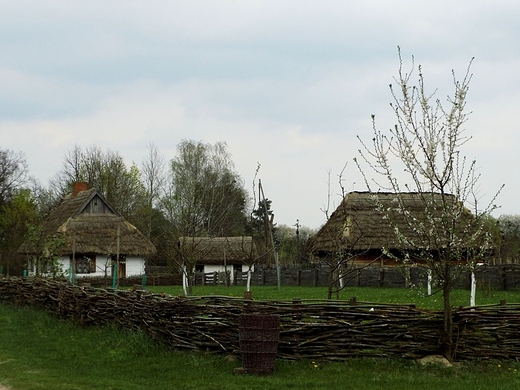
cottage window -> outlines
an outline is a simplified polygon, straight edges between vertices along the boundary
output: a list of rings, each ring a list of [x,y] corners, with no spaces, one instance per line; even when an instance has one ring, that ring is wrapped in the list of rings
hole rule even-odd
[[[76,274],[84,274],[95,273],[96,271],[96,259],[94,255],[90,255],[92,256],[79,256],[76,260],[75,268]]]

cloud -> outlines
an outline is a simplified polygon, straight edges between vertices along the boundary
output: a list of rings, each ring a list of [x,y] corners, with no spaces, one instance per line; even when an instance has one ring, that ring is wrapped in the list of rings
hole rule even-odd
[[[392,100],[388,87],[399,67],[396,46],[402,47],[404,68],[408,70],[412,54],[423,67],[428,87],[441,99],[452,92],[451,69],[462,77],[470,59],[475,56],[468,108],[474,112],[467,124],[468,134],[475,136],[463,151],[480,161],[484,193],[492,193],[498,181],[509,183],[503,195],[504,211],[515,213],[518,187],[511,168],[519,164],[516,110],[519,101],[518,52],[515,48],[520,34],[517,21],[520,3],[505,0],[498,5],[482,1],[445,2],[381,1],[350,2],[274,1],[127,1],[122,8],[120,2],[66,2],[50,0],[43,3],[22,1],[1,3],[0,24],[0,146],[26,152],[32,174],[44,181],[59,170],[64,154],[76,144],[87,146],[93,144],[119,152],[130,163],[141,163],[150,142],[158,146],[168,160],[174,156],[177,143],[184,138],[211,142],[226,141],[238,169],[249,189],[258,161],[262,164],[260,175],[280,223],[293,224],[296,219],[313,228],[324,221],[323,207],[327,200],[327,179],[330,172],[335,200],[339,199],[338,174],[348,161],[342,182],[347,190],[365,190],[363,180],[352,161],[360,145],[355,135],[370,140],[372,129],[370,114],[376,114],[378,130],[384,131],[396,123],[388,104]]]

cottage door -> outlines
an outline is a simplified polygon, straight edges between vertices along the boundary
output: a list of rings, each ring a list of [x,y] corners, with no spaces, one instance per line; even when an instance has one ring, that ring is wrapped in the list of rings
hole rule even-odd
[[[126,263],[124,260],[120,260],[119,265],[118,271],[118,275],[119,277],[124,278],[126,277]]]

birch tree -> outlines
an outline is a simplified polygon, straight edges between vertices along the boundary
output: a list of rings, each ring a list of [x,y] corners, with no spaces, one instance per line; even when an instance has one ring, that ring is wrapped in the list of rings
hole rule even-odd
[[[246,215],[247,195],[243,187],[243,182],[239,175],[235,172],[233,163],[224,142],[213,145],[184,139],[178,146],[177,156],[171,160],[168,173],[166,191],[160,202],[162,211],[171,225],[172,229],[169,233],[171,242],[185,242],[194,237],[213,237],[240,236],[244,234]],[[195,265],[200,256],[200,252],[192,248],[188,251],[182,250],[182,246],[170,246],[169,252],[170,262],[178,266],[188,284],[186,290],[189,294],[193,278]]]
[[[162,199],[161,204],[167,218],[175,226],[179,236],[235,236],[242,235],[245,227],[246,217],[247,194],[243,186],[243,181],[234,169],[234,165],[228,152],[225,143],[207,144],[190,140],[184,140],[178,146],[178,155],[171,160],[168,176],[169,184],[166,194]]]
[[[425,86],[425,80],[421,65],[416,70],[413,56],[410,72],[404,71],[401,53],[398,49],[400,66],[394,84],[389,84],[392,97],[391,107],[398,123],[386,132],[377,130],[374,114],[372,118],[373,128],[372,143],[367,143],[358,136],[362,146],[359,151],[361,159],[355,159],[369,189],[374,195],[374,205],[393,228],[403,250],[398,254],[388,254],[398,258],[405,263],[412,263],[418,260],[424,262],[438,280],[443,297],[444,311],[444,321],[441,340],[443,352],[447,358],[453,359],[455,355],[452,310],[450,294],[461,273],[474,270],[477,263],[483,260],[491,249],[492,238],[485,224],[494,207],[500,188],[487,205],[481,206],[479,192],[480,175],[477,169],[476,160],[467,158],[463,153],[463,148],[472,138],[464,131],[469,115],[465,107],[471,79],[471,60],[462,79],[458,79],[452,70],[453,93],[444,102],[435,97],[437,91],[429,92]],[[421,202],[424,209],[421,219],[406,209],[401,194],[406,192],[413,193]],[[377,191],[388,191],[396,194],[394,204],[383,204],[377,200]],[[372,171],[374,178],[368,179],[367,171]],[[412,76],[417,77],[417,84],[412,83]],[[405,221],[405,229],[401,221]]]

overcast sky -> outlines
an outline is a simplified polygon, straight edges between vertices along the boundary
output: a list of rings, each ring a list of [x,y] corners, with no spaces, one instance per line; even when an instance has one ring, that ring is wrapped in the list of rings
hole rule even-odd
[[[346,191],[366,189],[353,161],[360,146],[356,136],[371,139],[371,114],[376,114],[379,128],[384,131],[395,123],[389,105],[391,98],[388,86],[398,69],[397,45],[401,47],[406,65],[413,55],[423,69],[428,87],[437,88],[439,99],[452,92],[451,69],[462,77],[471,58],[475,57],[467,108],[473,112],[465,128],[473,138],[462,150],[469,158],[476,158],[482,175],[480,193],[484,201],[489,200],[503,182],[506,186],[497,202],[503,207],[496,214],[518,214],[520,152],[518,111],[520,107],[520,1],[344,1],[265,0],[171,1],[0,1],[0,148],[25,152],[31,174],[44,184],[61,169],[65,154],[76,145],[120,152],[128,163],[142,164],[149,143],[155,144],[167,160],[175,156],[176,146],[183,138],[212,143],[224,140],[249,191],[258,162],[261,166],[259,176],[279,224],[295,225],[297,219],[304,225],[315,229],[325,222],[328,172],[332,175],[335,206],[339,201],[336,177],[348,161],[343,177]]]

